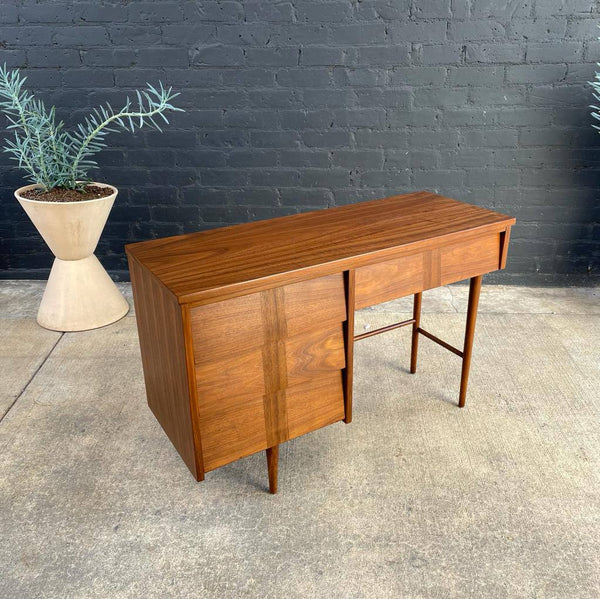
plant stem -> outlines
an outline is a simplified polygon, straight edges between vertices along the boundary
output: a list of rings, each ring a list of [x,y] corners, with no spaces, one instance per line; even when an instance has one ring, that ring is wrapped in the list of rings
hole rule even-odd
[[[71,171],[72,175],[71,178],[73,182],[75,182],[77,169],[79,163],[88,145],[98,133],[112,122],[120,119],[131,118],[148,118],[163,111],[163,107],[159,105],[156,109],[148,112],[121,112],[110,117],[98,125],[83,141],[72,164]]]

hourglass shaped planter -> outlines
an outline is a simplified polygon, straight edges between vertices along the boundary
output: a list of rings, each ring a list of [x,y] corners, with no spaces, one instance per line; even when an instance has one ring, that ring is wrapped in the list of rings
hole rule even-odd
[[[110,188],[114,193],[104,198],[72,202],[53,202],[32,200],[22,197],[21,193],[37,186],[31,185],[20,188],[15,192],[15,196],[55,256],[52,268],[37,315],[37,322],[44,328],[59,331],[79,331],[93,329],[113,323],[127,314],[129,305],[96,257],[94,252],[118,192],[116,188],[105,184],[92,183],[97,186]]]

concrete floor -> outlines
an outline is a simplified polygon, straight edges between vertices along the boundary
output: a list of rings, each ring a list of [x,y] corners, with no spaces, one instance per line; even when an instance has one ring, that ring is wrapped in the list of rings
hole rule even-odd
[[[208,474],[205,483],[196,483],[147,408],[133,313],[110,327],[78,334],[61,334],[38,328],[34,317],[43,287],[39,282],[0,282],[1,349],[0,500],[0,598],[137,598],[141,597],[258,598],[453,598],[598,598],[600,594],[600,289],[547,289],[483,287],[467,408],[456,408],[460,366],[457,357],[422,338],[418,374],[408,375],[409,333],[404,329],[362,341],[356,346],[354,422],[348,426],[340,423],[284,444],[280,460],[280,493],[268,495],[265,456],[255,455]],[[461,344],[468,288],[456,285],[425,294],[423,326],[452,343]],[[405,318],[411,304],[404,300],[362,311],[358,318],[357,331]]]

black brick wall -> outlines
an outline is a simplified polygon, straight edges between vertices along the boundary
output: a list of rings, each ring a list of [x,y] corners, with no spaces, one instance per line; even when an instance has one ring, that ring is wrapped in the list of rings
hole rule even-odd
[[[36,2],[29,0],[4,0],[0,5],[0,61],[25,70],[29,84],[71,124],[101,101],[110,100],[118,106],[134,87],[160,79],[183,93],[179,101],[187,114],[177,114],[164,134],[148,131],[135,136],[114,134],[94,178],[117,185],[121,191],[98,249],[98,257],[116,278],[127,278],[123,243],[343,204],[418,189],[429,189],[517,216],[507,270],[491,280],[524,283],[598,283],[600,267],[600,139],[590,126],[591,79],[600,56],[598,0],[472,0],[186,1],[112,1]],[[11,194],[23,181],[4,155],[0,160],[3,277],[46,276],[52,258]]]

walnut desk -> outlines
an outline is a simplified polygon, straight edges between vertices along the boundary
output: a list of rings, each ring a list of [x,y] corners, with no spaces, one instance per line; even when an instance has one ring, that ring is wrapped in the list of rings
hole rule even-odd
[[[464,406],[482,274],[505,267],[512,217],[430,193],[422,192],[129,245],[126,249],[132,281],[148,405],[197,480],[203,480],[205,473],[250,454],[266,449],[270,491],[277,492],[278,444],[329,424],[352,419],[353,344],[359,339],[406,325],[412,325],[411,373],[416,372],[419,335],[427,337],[458,355],[462,360],[459,406]],[[421,294],[424,290],[471,278],[464,348],[455,348],[420,327]],[[414,311],[412,319],[359,335],[354,335],[354,310],[414,293]]]

